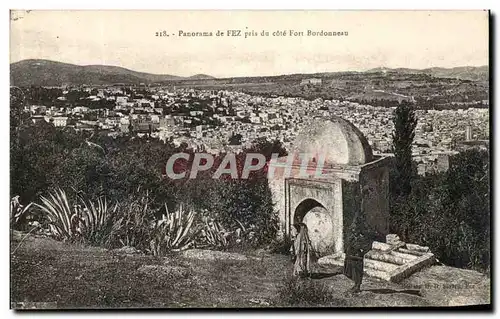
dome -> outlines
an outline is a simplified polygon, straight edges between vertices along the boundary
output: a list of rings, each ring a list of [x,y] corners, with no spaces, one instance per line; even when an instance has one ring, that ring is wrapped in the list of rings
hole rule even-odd
[[[357,165],[361,165],[369,162],[373,160],[373,155],[372,150],[366,139],[359,129],[346,120],[336,116],[332,116],[328,118],[316,118],[310,123],[304,127],[295,140],[294,145],[294,152],[300,153],[317,154],[326,154],[325,164]]]

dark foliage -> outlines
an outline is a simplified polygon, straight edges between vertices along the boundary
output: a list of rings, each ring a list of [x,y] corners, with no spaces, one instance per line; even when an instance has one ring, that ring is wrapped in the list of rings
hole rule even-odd
[[[88,133],[78,133],[71,129],[61,130],[44,121],[36,124],[29,122],[19,126],[19,119],[11,133],[11,196],[18,195],[23,203],[36,202],[51,189],[61,188],[73,194],[83,194],[86,198],[95,199],[104,196],[112,203],[133,203],[138,192],[148,191],[148,209],[159,218],[165,202],[171,210],[181,203],[186,203],[200,211],[207,210],[211,218],[221,223],[227,231],[242,227],[245,229],[243,241],[254,246],[268,243],[275,237],[277,229],[277,217],[273,207],[270,189],[267,184],[266,169],[251,172],[248,179],[234,179],[227,175],[223,175],[218,179],[214,179],[212,175],[226,154],[215,157],[215,165],[211,170],[198,173],[197,179],[188,179],[174,180],[165,175],[165,166],[170,156],[177,152],[186,152],[192,156],[179,168],[186,171],[187,178],[195,154],[192,150],[186,149],[186,145],[176,147],[169,143],[164,143],[156,139],[125,136],[114,138],[97,134],[90,139]],[[270,142],[260,139],[254,144],[249,152],[261,153],[268,161],[272,153],[287,154],[279,142]],[[246,152],[237,155],[238,173],[241,177]],[[126,234],[129,243],[146,247],[144,243],[139,243],[134,234]],[[125,219],[136,214],[131,209]],[[147,215],[149,219],[156,217]]]
[[[392,202],[391,221],[392,231],[401,235],[403,240],[429,246],[441,262],[456,267],[477,269],[488,272],[490,265],[490,182],[489,155],[487,151],[469,150],[451,158],[450,167],[447,172],[424,177],[415,176],[412,181],[412,192],[403,200]]]
[[[411,191],[411,180],[414,173],[412,165],[412,145],[415,135],[415,129],[417,122],[413,106],[409,104],[403,103],[398,106],[395,111],[393,120],[394,126],[394,131],[392,136],[393,142],[394,164],[395,168],[391,185],[392,189],[391,193],[397,196],[407,196]]]

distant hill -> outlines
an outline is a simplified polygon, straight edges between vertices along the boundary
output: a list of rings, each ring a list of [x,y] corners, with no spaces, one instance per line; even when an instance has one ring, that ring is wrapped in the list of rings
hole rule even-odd
[[[123,83],[128,84],[153,83],[187,79],[191,80],[196,79],[214,79],[210,75],[198,74],[191,77],[183,77],[165,74],[164,75],[139,72],[133,71],[122,67],[102,65],[91,65],[83,66],[47,60],[35,59],[29,59],[10,64],[10,77],[11,85],[24,86],[58,86],[66,84],[71,85],[76,85],[87,84],[92,85]]]
[[[188,77],[188,79],[195,80],[204,80],[215,79],[215,77],[209,75],[203,74],[198,74]]]
[[[122,83],[126,84],[153,83],[158,83],[172,81],[193,81],[193,84],[207,80],[213,80],[217,78],[204,74],[198,74],[188,77],[184,77],[166,74],[154,74],[139,72],[116,66],[100,65],[89,65],[85,66],[38,59],[29,59],[10,64],[10,75],[11,85],[24,86],[49,86],[72,85],[96,85]],[[382,72],[393,72],[405,74],[428,74],[435,77],[448,78],[458,78],[463,80],[488,81],[489,77],[489,66],[467,67],[443,68],[438,67],[423,69],[396,68],[392,69],[381,67],[362,72],[331,72],[311,74],[296,74],[276,76],[252,77],[237,77],[222,79],[216,79],[231,83],[246,82],[250,80],[258,82],[264,82],[273,80],[299,80],[306,77],[317,76],[330,76],[346,74],[356,74]]]
[[[431,75],[435,77],[446,78],[456,78],[464,80],[483,81],[488,81],[489,77],[489,66],[470,67],[472,66],[463,66],[465,67],[443,68],[437,67],[422,69],[396,68],[393,69],[381,67],[372,69],[366,72],[381,72],[385,71],[390,72],[404,73],[421,74],[427,74]]]

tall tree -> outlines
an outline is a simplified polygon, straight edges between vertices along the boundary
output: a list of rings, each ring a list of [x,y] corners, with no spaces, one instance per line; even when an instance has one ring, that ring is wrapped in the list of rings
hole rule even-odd
[[[406,102],[402,102],[395,110],[393,120],[394,125],[393,138],[393,144],[392,146],[395,157],[395,167],[393,183],[391,182],[392,194],[398,196],[406,196],[410,194],[411,190],[411,180],[414,173],[412,165],[412,145],[415,135],[415,130],[417,123],[417,119],[412,105]]]

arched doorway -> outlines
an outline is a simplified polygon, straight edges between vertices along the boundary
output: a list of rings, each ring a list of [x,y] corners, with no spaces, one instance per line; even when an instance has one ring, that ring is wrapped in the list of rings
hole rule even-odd
[[[309,198],[302,201],[295,210],[293,218],[294,223],[298,223],[302,222],[306,224],[311,242],[312,247],[319,257],[331,254],[334,252],[335,246],[334,224],[330,213],[324,206],[314,199]]]

